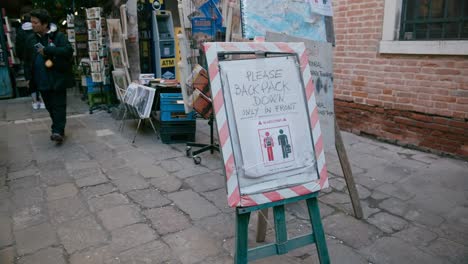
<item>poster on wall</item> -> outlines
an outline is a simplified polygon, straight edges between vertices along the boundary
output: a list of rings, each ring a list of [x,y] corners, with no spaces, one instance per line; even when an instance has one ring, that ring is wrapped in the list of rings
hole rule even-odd
[[[283,33],[293,36],[319,41],[327,41],[325,21],[324,17],[311,11],[310,1],[280,0],[261,1],[255,0],[241,0],[242,32],[243,37],[251,39],[265,35],[267,31]]]
[[[331,43],[313,41],[306,39],[289,36],[285,34],[281,34],[272,32],[267,32],[265,40],[268,42],[304,42],[309,60],[309,64],[313,82],[321,127],[323,132],[324,141],[326,146],[335,147],[335,113],[334,109],[333,60],[333,48]]]

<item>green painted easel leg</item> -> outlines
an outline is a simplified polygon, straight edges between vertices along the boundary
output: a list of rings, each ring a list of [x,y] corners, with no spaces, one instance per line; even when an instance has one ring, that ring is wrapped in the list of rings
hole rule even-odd
[[[284,205],[278,205],[280,206],[275,206],[273,209],[276,235],[277,253],[279,255],[286,254],[288,251],[286,247],[287,237],[287,231],[285,215],[285,209]]]
[[[242,213],[236,212],[236,245],[235,264],[244,264],[248,263],[248,227],[250,216],[250,212]]]
[[[315,239],[316,247],[318,253],[319,259],[321,264],[329,264],[330,260],[327,247],[323,228],[321,220],[317,197],[313,197],[306,200],[308,208],[310,220],[312,225],[313,235]]]

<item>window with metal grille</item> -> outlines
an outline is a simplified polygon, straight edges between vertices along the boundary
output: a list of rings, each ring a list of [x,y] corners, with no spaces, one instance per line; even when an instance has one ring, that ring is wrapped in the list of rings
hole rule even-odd
[[[400,40],[455,40],[468,39],[468,0],[403,0],[402,14],[400,32]]]

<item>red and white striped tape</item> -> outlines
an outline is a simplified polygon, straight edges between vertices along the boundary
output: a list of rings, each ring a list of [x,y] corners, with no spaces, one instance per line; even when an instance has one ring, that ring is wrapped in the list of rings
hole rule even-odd
[[[219,136],[220,145],[224,163],[227,184],[228,200],[229,207],[244,207],[257,205],[303,195],[318,191],[323,188],[328,187],[328,179],[323,142],[320,126],[318,111],[315,98],[313,81],[308,62],[308,58],[305,47],[303,43],[282,43],[262,42],[258,43],[252,42],[208,42],[203,45],[206,56],[211,87],[214,107]],[[258,194],[248,195],[241,195],[238,179],[236,174],[234,157],[228,125],[219,71],[218,58],[218,52],[224,52],[226,51],[242,51],[246,52],[253,51],[283,52],[294,53],[298,55],[306,93],[314,146],[319,175],[319,179],[308,183],[296,186]]]

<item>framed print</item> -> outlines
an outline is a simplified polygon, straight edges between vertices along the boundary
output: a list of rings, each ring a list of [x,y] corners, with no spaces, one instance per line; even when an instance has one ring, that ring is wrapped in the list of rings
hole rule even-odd
[[[97,41],[98,39],[99,36],[100,38],[99,32],[95,29],[90,29],[92,30],[88,30],[88,41]]]
[[[67,29],[67,33],[68,41],[70,42],[74,42],[76,41],[75,36],[75,30],[73,29]]]
[[[120,8],[120,12],[122,28],[122,35],[123,39],[127,39],[127,34],[128,29],[127,22],[127,18],[126,5],[121,5]]]
[[[66,18],[67,23],[67,27],[70,28],[74,27],[74,18],[75,18],[73,14],[67,14],[67,20]]]
[[[107,19],[107,29],[109,38],[110,46],[113,47],[121,47],[122,30],[121,28],[120,19]]]
[[[121,70],[114,70],[116,71],[112,71],[113,80],[117,97],[118,97],[119,101],[123,101],[123,98],[128,86],[128,83],[125,71]]]
[[[89,19],[96,19],[100,17],[100,9],[99,7],[95,7],[93,8],[87,8],[86,11],[86,18]]]
[[[99,50],[99,46],[98,41],[89,41],[88,44],[89,51],[93,51],[95,52]]]
[[[93,82],[98,82],[96,83],[102,82],[102,73],[98,72],[100,73],[91,73],[92,78]]]
[[[90,61],[99,61],[99,53],[97,52],[89,52]]]
[[[127,88],[125,93],[124,96],[124,102],[129,105],[133,106],[134,105],[135,97],[137,92],[138,86],[138,84],[134,83],[131,83]]]
[[[138,85],[137,90],[137,91],[133,105],[137,111],[140,118],[149,118],[154,98],[155,90],[154,88],[147,87],[142,85]]]
[[[102,68],[101,67],[101,62],[99,61],[91,61],[90,63],[91,71],[94,72],[100,72]]]
[[[233,207],[252,206],[304,195],[328,187],[328,181],[323,142],[312,80],[305,47],[303,43],[253,43],[234,42],[230,43],[203,43],[206,56],[211,87],[211,93],[224,164],[228,191],[228,204]],[[264,51],[267,56],[257,56],[258,51]]]
[[[116,68],[124,68],[123,55],[123,53],[122,48],[111,48],[111,55],[112,63],[115,69]]]
[[[87,21],[87,25],[88,29],[94,29],[99,30],[100,28],[100,20],[98,19],[88,19]]]

